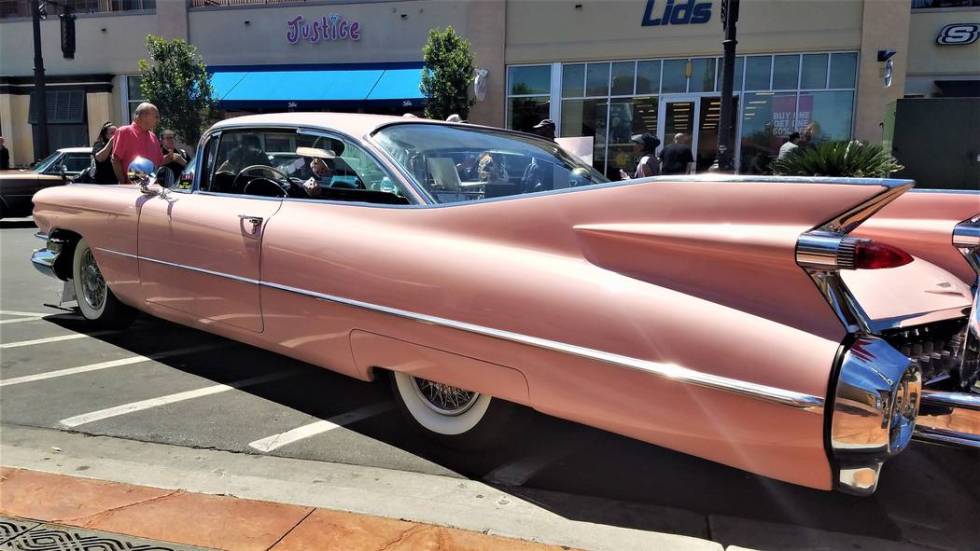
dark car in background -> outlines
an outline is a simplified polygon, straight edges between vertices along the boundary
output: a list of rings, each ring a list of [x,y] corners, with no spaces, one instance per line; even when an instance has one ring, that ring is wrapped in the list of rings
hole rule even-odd
[[[0,172],[0,218],[23,217],[30,216],[33,208],[32,197],[39,190],[48,187],[63,185],[89,167],[91,163],[91,147],[73,147],[59,149],[29,169],[12,170]]]

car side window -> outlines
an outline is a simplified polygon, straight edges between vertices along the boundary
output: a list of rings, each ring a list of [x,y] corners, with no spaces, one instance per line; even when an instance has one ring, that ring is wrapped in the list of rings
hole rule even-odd
[[[394,204],[409,204],[411,196],[404,187],[383,168],[376,159],[351,140],[329,135],[276,129],[232,129],[222,131],[221,136],[208,142],[207,162],[205,170],[209,173],[206,187],[203,173],[201,189],[217,193],[285,198]]]
[[[90,155],[82,153],[76,154],[72,153],[65,156],[62,164],[65,164],[67,173],[77,173],[89,168],[91,161]]]

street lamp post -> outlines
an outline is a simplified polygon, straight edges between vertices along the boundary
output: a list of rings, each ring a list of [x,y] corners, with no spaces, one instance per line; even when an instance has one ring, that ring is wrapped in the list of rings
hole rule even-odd
[[[736,23],[738,16],[739,0],[722,0],[722,20],[725,36],[723,43],[724,52],[723,61],[719,131],[718,155],[717,164],[720,172],[734,172],[735,110],[733,93],[734,89],[734,76],[736,57]]]
[[[35,158],[40,159],[46,158],[49,153],[49,146],[47,122],[47,107],[43,59],[40,26],[42,4],[43,0],[32,0],[31,5],[32,9],[34,52],[34,98],[36,130],[35,139]]]

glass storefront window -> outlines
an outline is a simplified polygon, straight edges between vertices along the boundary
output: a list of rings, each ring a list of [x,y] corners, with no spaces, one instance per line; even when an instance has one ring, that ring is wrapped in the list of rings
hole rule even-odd
[[[547,96],[532,97],[510,98],[507,105],[507,128],[528,132],[532,130],[533,126],[542,120],[550,117],[550,98]]]
[[[802,56],[802,80],[800,86],[801,89],[821,89],[826,88],[828,58],[828,54],[807,54]]]
[[[634,62],[618,62],[612,64],[611,76],[612,74],[611,95],[633,95],[636,63]]]
[[[855,84],[857,67],[857,53],[837,53],[831,54],[829,88],[854,88]]]
[[[690,82],[690,92],[707,92],[715,89],[716,60],[713,58],[700,58],[692,60],[692,76]]]
[[[630,141],[631,135],[646,133],[657,135],[658,97],[638,97],[627,99],[613,100],[610,105],[610,118],[609,143],[607,177],[614,180],[619,180],[619,171],[623,170],[630,174],[634,174],[636,165],[639,160],[633,153],[633,146]]]
[[[683,93],[687,92],[687,78],[685,73],[688,61],[685,59],[680,60],[675,59],[671,60],[665,60],[663,63],[662,88],[662,93]]]
[[[587,65],[586,78],[586,96],[605,96],[609,95],[610,63],[591,63]]]
[[[701,97],[700,101],[699,132],[696,156],[696,172],[703,172],[709,169],[716,159],[718,150],[718,143],[721,99],[717,97]],[[734,96],[733,105],[736,112],[738,112],[739,96]]]
[[[771,174],[771,164],[788,135],[797,128],[796,114],[797,108],[796,92],[781,93],[766,92],[748,93],[743,94],[744,105],[741,128],[741,150],[740,173],[753,174]]]
[[[773,76],[773,90],[798,90],[799,78],[800,55],[778,55],[774,57]]]
[[[510,95],[523,95],[546,94],[550,94],[551,68],[548,64],[538,66],[518,66],[509,68]]]
[[[745,90],[770,90],[770,79],[772,58],[769,56],[753,56],[748,58],[745,75]]]
[[[820,143],[825,141],[844,140],[850,139],[851,135],[854,97],[854,91],[822,91],[820,92],[802,92],[799,97],[799,102],[797,118],[797,127],[803,136],[804,141],[808,140],[813,143]]]
[[[744,57],[737,57],[736,60],[733,81],[733,90],[736,92],[742,90],[743,81],[744,61]],[[723,75],[723,60],[719,59],[717,63],[718,67],[718,73],[715,90],[716,92],[721,90]]]
[[[607,99],[592,99],[588,100],[563,100],[562,105],[562,113],[561,136],[590,136],[594,138],[593,166],[601,172],[605,172],[605,160],[606,128],[609,103]]]
[[[654,61],[639,61],[637,65],[636,94],[657,94],[660,90],[661,61],[658,60]]]
[[[573,97],[580,97],[584,96],[585,69],[585,64],[567,64],[562,66],[562,98]]]

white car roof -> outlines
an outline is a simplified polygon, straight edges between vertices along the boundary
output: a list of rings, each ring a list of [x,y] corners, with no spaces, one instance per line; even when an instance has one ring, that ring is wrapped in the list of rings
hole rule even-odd
[[[91,147],[69,147],[67,148],[61,148],[56,151],[63,153],[80,153],[91,154]]]

